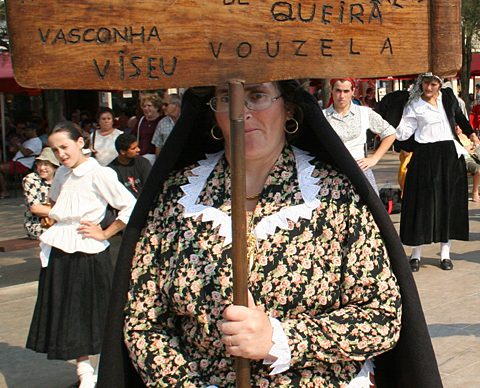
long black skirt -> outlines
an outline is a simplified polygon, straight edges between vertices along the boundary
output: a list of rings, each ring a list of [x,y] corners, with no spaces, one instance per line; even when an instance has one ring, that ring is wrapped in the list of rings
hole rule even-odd
[[[400,230],[400,238],[405,245],[414,246],[439,242],[446,242],[453,239],[458,240],[468,240],[469,235],[468,214],[468,184],[464,156],[458,158],[453,141],[443,141],[432,143],[422,144],[415,150],[408,166],[403,197]]]
[[[53,247],[49,259],[48,267],[41,269],[38,287],[38,294],[27,342],[26,347],[40,353],[46,353],[48,359],[72,360],[82,356],[100,353],[113,273],[113,269],[108,248],[104,251],[97,254],[88,254],[80,252],[69,254]]]

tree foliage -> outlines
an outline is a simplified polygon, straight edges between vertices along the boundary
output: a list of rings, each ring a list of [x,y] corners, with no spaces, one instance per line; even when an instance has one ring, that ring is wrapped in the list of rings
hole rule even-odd
[[[469,88],[470,75],[471,71],[472,53],[474,39],[480,39],[480,0],[462,0],[462,62],[461,75],[460,79],[461,83],[462,98],[466,102],[468,109],[470,109]]]

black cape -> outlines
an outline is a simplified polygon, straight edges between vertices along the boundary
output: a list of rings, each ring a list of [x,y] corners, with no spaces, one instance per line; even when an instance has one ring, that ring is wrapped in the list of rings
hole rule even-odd
[[[303,108],[304,115],[297,138],[289,142],[315,155],[320,159],[335,166],[350,178],[357,191],[372,213],[384,239],[395,275],[400,286],[403,306],[402,327],[399,342],[395,348],[375,358],[375,377],[378,388],[406,387],[413,388],[437,388],[442,387],[441,379],[415,283],[402,245],[391,221],[382,203],[345,147],[327,121],[313,96],[298,87],[295,97],[296,102]],[[132,364],[123,341],[123,312],[129,285],[131,261],[136,243],[145,224],[148,213],[160,191],[165,180],[172,171],[204,158],[205,152],[214,152],[224,147],[209,136],[212,114],[206,104],[212,95],[200,94],[190,89],[184,95],[182,106],[182,113],[153,168],[139,199],[125,231],[116,267],[99,370],[98,388],[144,387],[144,385]]]

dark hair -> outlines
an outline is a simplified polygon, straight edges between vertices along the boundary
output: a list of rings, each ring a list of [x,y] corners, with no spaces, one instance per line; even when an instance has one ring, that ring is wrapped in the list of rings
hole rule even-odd
[[[97,121],[99,120],[101,115],[105,113],[107,113],[111,114],[113,120],[114,116],[115,117],[112,109],[108,107],[100,107],[97,114]]]
[[[434,75],[427,74],[429,75],[423,75],[421,79],[421,89],[423,92],[423,84],[424,82],[429,83],[437,83],[441,85],[443,84],[443,80],[438,76]]]
[[[52,130],[49,135],[50,136],[56,133],[65,132],[71,140],[77,141],[79,138],[83,138],[85,143],[83,148],[89,148],[90,144],[90,139],[88,134],[84,131],[76,124],[70,121],[62,121],[57,123]]]
[[[24,130],[25,131],[31,130],[32,131],[38,131],[38,126],[33,123],[29,122],[27,122],[27,123]]]
[[[20,118],[14,120],[15,124],[15,125],[22,124],[26,125],[27,124],[27,120]]]
[[[302,89],[302,85],[298,81],[294,80],[288,80],[286,81],[278,81],[274,82],[279,90],[285,102],[286,109],[293,114],[296,119],[300,122],[303,118],[303,109],[297,102],[298,100],[296,96],[299,90]]]
[[[291,123],[293,127],[298,126],[302,123],[304,115],[303,112],[304,108],[298,104],[298,100],[297,95],[302,86],[297,80],[288,80],[286,81],[278,81],[274,82],[279,90],[284,100],[286,110],[292,114],[292,117],[296,122]],[[287,140],[291,141],[294,138],[298,135],[298,132],[291,134],[287,133]],[[289,128],[289,124],[287,119],[286,128],[287,130],[291,130],[295,128]]]
[[[330,85],[332,90],[337,82],[342,82],[342,83],[347,81],[351,83],[351,90],[355,89],[356,85],[355,79],[351,78],[334,78],[330,79]]]
[[[87,118],[87,119],[82,120],[80,123],[81,128],[83,128],[87,125],[93,125],[94,123],[94,121],[90,119]]]
[[[115,141],[115,147],[118,153],[120,153],[121,149],[123,151],[129,150],[128,149],[131,145],[132,144],[137,141],[137,137],[129,133],[124,133],[120,135],[119,135]]]

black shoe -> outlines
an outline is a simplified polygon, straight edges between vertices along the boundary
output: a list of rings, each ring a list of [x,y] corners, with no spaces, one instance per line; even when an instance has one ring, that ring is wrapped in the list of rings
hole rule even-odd
[[[451,260],[449,259],[442,259],[440,264],[440,268],[443,270],[452,270],[453,268],[453,264]]]
[[[420,268],[420,260],[415,258],[413,258],[409,260],[410,267],[412,272],[418,272]]]

